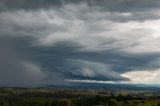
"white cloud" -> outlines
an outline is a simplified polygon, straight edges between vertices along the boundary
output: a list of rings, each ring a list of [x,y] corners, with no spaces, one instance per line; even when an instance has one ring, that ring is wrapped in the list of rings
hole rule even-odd
[[[129,71],[125,73],[121,74],[121,76],[131,79],[130,80],[129,82],[132,83],[136,83],[151,84],[160,84],[159,81],[160,83],[160,78],[159,80],[160,74],[160,69],[156,69],[158,70],[147,70],[141,71],[143,70],[139,71]]]
[[[104,83],[105,84],[107,83],[116,84],[121,82],[109,81],[105,81],[91,80],[82,80],[68,79],[63,80],[66,82],[77,82],[90,83]]]

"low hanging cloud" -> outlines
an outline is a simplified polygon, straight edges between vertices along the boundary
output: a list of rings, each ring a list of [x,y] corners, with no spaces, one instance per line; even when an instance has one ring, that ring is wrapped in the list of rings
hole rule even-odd
[[[153,1],[149,0],[134,0],[136,1],[128,0],[101,0],[104,2],[99,2],[95,0],[82,1],[76,0],[47,1],[41,0],[37,2],[33,1],[19,0],[12,1],[6,0],[2,0],[0,4],[0,73],[1,77],[0,86],[28,86],[48,84],[66,84],[66,79],[71,81],[78,80],[84,80],[107,81],[115,82],[124,81],[132,81],[133,80],[131,75],[138,79],[138,75],[141,74],[145,75],[155,69],[154,73],[159,73],[159,60],[156,59],[160,57],[159,53],[160,51],[159,35],[160,21],[159,9],[160,2],[157,0]],[[139,83],[149,82],[151,81],[146,79],[146,81],[138,82]],[[158,83],[156,77],[152,83]],[[155,77],[151,73],[151,77]]]

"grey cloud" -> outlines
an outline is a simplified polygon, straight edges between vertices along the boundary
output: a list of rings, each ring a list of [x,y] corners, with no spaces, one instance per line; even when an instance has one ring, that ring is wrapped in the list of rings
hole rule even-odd
[[[159,20],[158,12],[159,0],[152,1],[150,0],[101,0],[101,2],[94,0],[81,1],[77,0],[71,1],[73,0],[38,0],[16,0],[12,1],[8,0],[0,0],[0,51],[0,86],[14,85],[21,86],[48,84],[65,84],[64,79],[94,80],[115,81],[128,81],[129,79],[121,76],[122,73],[137,70],[153,69],[160,68],[158,64],[159,52],[159,40],[158,36]]]
[[[129,80],[126,78],[122,78],[119,74],[126,72],[129,70],[136,70],[152,69],[152,66],[147,66],[150,62],[155,60],[160,55],[156,54],[136,55],[117,52],[118,51],[105,51],[97,53],[95,52],[79,51],[80,47],[72,42],[73,41],[68,42],[64,42],[58,43],[51,47],[39,47],[31,45],[33,43],[29,43],[34,39],[24,38],[6,37],[6,38],[1,36],[1,44],[5,45],[5,49],[11,49],[12,52],[15,51],[18,53],[12,53],[9,51],[4,52],[1,45],[1,59],[1,70],[0,74],[7,77],[1,77],[2,81],[1,85],[12,85],[21,86],[45,84],[64,84],[63,80],[66,79],[81,79],[81,80],[85,79],[94,80],[116,81]]]
[[[64,78],[69,79],[69,78],[82,79],[88,79],[107,80],[123,80],[126,79],[121,77],[117,74],[126,72],[130,70],[137,70],[152,69],[153,67],[149,65],[151,61],[155,60],[160,55],[156,54],[140,54],[142,55],[134,54],[128,54],[123,52],[113,51],[105,51],[97,53],[94,52],[80,51],[78,45],[71,43],[72,41],[69,42],[57,43],[54,47],[40,48],[35,51],[34,52],[32,59],[33,59],[39,63],[44,68],[50,70],[50,72],[54,71],[53,74],[55,72],[65,76],[64,77]],[[96,76],[86,76],[82,73],[80,72],[84,69],[88,69],[94,73],[96,73]],[[112,73],[114,75],[111,77]],[[66,44],[70,44],[71,45],[66,45]],[[37,55],[34,54],[39,54]]]
[[[11,54],[11,51],[5,51],[4,49],[0,49],[0,59],[1,57],[0,64],[0,86],[33,86],[41,84],[44,81],[42,81],[45,76],[41,69],[37,66],[36,65],[26,61],[20,60],[13,54],[13,51]]]

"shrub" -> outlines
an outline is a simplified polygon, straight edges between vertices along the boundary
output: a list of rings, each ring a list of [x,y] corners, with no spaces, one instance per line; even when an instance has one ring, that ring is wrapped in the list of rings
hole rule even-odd
[[[108,103],[108,106],[117,106],[117,101],[115,99],[111,99]]]
[[[58,106],[73,106],[72,102],[66,99],[63,99],[59,101]]]

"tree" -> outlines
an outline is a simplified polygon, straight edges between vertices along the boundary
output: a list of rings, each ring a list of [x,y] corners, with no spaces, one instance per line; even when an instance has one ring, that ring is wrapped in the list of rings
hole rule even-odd
[[[63,99],[59,101],[58,106],[73,106],[72,102],[66,99]]]
[[[124,100],[122,104],[124,106],[129,106],[129,102],[126,100]]]
[[[44,105],[45,106],[51,106],[51,103],[48,101],[46,101]]]
[[[117,106],[117,101],[115,99],[111,99],[108,103],[108,106]]]

